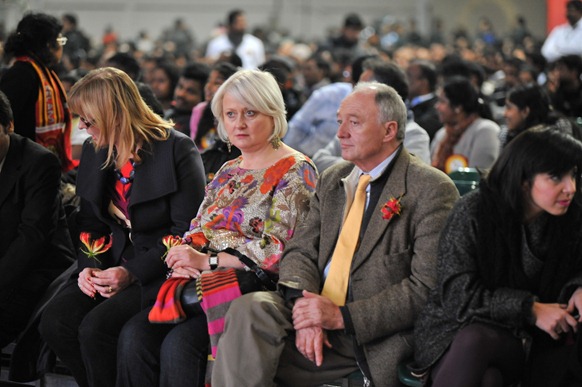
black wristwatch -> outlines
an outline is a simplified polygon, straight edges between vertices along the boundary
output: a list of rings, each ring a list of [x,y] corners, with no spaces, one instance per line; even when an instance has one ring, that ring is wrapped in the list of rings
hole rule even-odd
[[[211,254],[208,259],[209,265],[211,270],[213,270],[217,269],[218,265],[218,257],[217,255],[213,255]]]

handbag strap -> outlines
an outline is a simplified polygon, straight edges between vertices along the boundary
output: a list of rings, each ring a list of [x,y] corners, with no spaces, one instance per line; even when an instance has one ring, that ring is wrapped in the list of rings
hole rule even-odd
[[[237,257],[243,264],[253,271],[265,287],[270,290],[276,290],[276,284],[262,268],[261,268],[251,259],[237,250],[229,247],[221,251]]]

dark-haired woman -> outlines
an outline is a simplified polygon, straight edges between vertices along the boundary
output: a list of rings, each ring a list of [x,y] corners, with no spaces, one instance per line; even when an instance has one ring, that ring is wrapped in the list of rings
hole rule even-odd
[[[506,128],[503,128],[500,134],[500,139],[502,147],[508,144],[511,140],[524,131],[535,126],[542,124],[550,124],[557,129],[568,134],[573,134],[573,124],[567,118],[563,117],[557,112],[552,109],[550,98],[543,88],[537,85],[522,85],[512,89],[507,93],[504,115],[506,123]]]
[[[217,121],[211,109],[211,103],[213,98],[219,87],[237,71],[237,67],[228,62],[221,61],[214,64],[211,69],[208,79],[204,87],[205,100],[196,105],[193,109],[190,122],[191,136],[198,148],[202,153],[202,157],[208,182],[214,178],[215,174],[226,161],[236,158],[241,154],[240,150],[234,146],[228,146],[225,142],[220,139],[217,129]]]
[[[499,126],[493,121],[480,117],[483,102],[480,98],[478,92],[467,78],[457,76],[447,80],[442,88],[438,93],[438,100],[436,107],[440,120],[443,126],[436,134],[431,144],[431,157],[433,166],[448,173],[463,167],[490,168],[499,153]]]
[[[67,105],[66,93],[57,75],[52,69],[61,60],[66,39],[61,35],[62,25],[56,18],[42,13],[32,13],[24,16],[17,25],[16,31],[9,36],[4,47],[4,54],[14,58],[15,62],[0,79],[0,90],[4,92],[10,101],[14,116],[14,129],[16,133],[33,140],[51,150],[60,160],[62,172],[70,172],[78,163],[73,160],[70,140],[71,128],[71,117]]]
[[[435,387],[475,386],[492,387],[511,385],[523,380],[521,386],[582,386],[582,378],[577,340],[582,302],[582,209],[579,173],[582,169],[582,144],[571,137],[554,129],[531,129],[519,135],[505,148],[478,190],[463,196],[451,213],[439,244],[438,257],[438,282],[415,326],[415,355],[418,368],[425,372],[427,384]]]
[[[151,79],[149,84],[152,89],[155,96],[162,106],[164,111],[164,115],[166,115],[172,107],[172,103],[174,92],[180,76],[180,73],[177,67],[172,63],[165,61],[158,61],[152,72]]]

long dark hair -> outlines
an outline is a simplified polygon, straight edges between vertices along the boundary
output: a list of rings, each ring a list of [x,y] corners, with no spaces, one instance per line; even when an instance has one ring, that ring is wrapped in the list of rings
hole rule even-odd
[[[507,95],[507,100],[516,106],[521,110],[529,109],[529,112],[526,118],[519,128],[509,131],[507,140],[508,142],[525,130],[536,125],[549,123],[549,117],[551,109],[551,102],[547,93],[538,85],[522,85],[512,88]]]
[[[205,108],[203,112],[200,120],[198,124],[198,129],[196,139],[198,142],[210,130],[216,127],[215,117],[214,116],[211,109],[211,103],[208,103]],[[237,67],[230,63],[221,61],[222,62],[218,62],[212,66],[211,71],[217,71],[225,81],[237,71]]]
[[[471,83],[469,79],[461,76],[453,76],[446,81],[443,87],[443,92],[450,103],[451,107],[460,107],[467,114],[476,113],[480,113],[480,108],[479,93]]]
[[[8,38],[5,45],[5,53],[14,56],[29,55],[40,61],[46,65],[53,65],[53,55],[50,50],[52,48],[57,48],[58,44],[56,40],[61,32],[62,28],[61,22],[53,16],[41,13],[29,13],[24,16],[18,24],[16,30]]]
[[[582,269],[581,248],[580,240],[582,236],[582,206],[580,180],[580,173],[582,169],[582,144],[570,136],[547,127],[538,129],[530,129],[520,134],[504,149],[488,175],[481,183],[477,225],[478,241],[478,264],[485,286],[492,290],[504,286],[532,291],[543,301],[555,302],[563,285],[578,270]],[[537,174],[544,173],[560,176],[572,170],[576,170],[576,191],[567,213],[562,216],[547,215],[547,223],[543,251],[547,252],[546,256],[540,257],[544,262],[540,281],[534,284],[529,280],[524,272],[522,258],[522,226],[529,196],[529,190]]]

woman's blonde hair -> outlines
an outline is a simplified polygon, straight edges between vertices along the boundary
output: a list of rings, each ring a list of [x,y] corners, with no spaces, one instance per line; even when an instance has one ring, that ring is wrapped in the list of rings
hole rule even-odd
[[[101,131],[94,144],[96,149],[108,148],[107,158],[103,168],[116,164],[122,166],[132,157],[138,164],[141,160],[136,149],[153,140],[163,141],[169,137],[169,130],[173,127],[173,123],[166,121],[151,110],[141,97],[137,87],[130,77],[125,72],[108,66],[91,71],[72,87],[69,98],[69,104],[72,111],[87,119]]]
[[[227,133],[224,127],[223,112],[223,99],[226,93],[228,93],[235,98],[252,109],[268,116],[272,117],[274,124],[273,133],[269,138],[269,140],[276,138],[280,139],[284,137],[287,131],[287,126],[285,105],[281,91],[274,77],[269,73],[258,70],[239,70],[225,81],[217,91],[213,98],[211,107],[214,115],[218,121],[217,131],[222,140],[227,141],[228,137]]]

